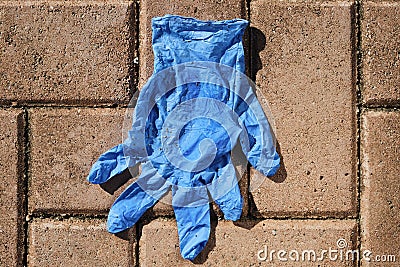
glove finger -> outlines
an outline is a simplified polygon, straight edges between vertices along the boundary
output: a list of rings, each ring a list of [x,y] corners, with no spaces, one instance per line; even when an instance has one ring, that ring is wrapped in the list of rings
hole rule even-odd
[[[237,185],[233,187],[230,191],[221,197],[215,200],[216,203],[224,214],[225,221],[226,220],[230,220],[235,221],[239,219],[240,219],[242,213],[243,201],[238,184]]]
[[[242,133],[240,137],[243,151],[251,165],[266,176],[273,176],[279,168],[280,164],[280,157],[276,151],[275,142],[275,137],[268,120],[263,111],[262,107],[250,89],[246,97],[247,107],[241,111],[240,117],[246,129],[246,131]],[[247,139],[249,140],[249,144],[243,141]]]
[[[203,250],[207,243],[209,238],[210,232],[210,210],[209,203],[200,206],[192,207],[175,207],[174,205],[174,210],[176,218],[180,245],[180,251],[183,258],[187,259],[192,260]]]
[[[99,158],[93,165],[87,178],[90,183],[97,184],[101,184],[105,182],[115,175],[121,174],[124,170],[128,168],[128,159],[124,156],[123,145],[119,144],[102,154]]]
[[[110,233],[117,233],[127,229],[133,226],[148,209],[155,205],[157,201],[165,195],[169,191],[170,186],[157,172],[151,165],[152,164],[148,162],[142,165],[142,172],[138,180],[130,185],[116,200],[112,206],[108,215],[107,228]]]
[[[217,178],[217,182],[213,181],[213,183],[207,187],[209,191],[211,196],[224,214],[224,218],[227,220],[231,220],[235,221],[239,219],[242,213],[243,201],[238,183],[234,166],[230,162],[222,171],[220,174],[221,176]]]

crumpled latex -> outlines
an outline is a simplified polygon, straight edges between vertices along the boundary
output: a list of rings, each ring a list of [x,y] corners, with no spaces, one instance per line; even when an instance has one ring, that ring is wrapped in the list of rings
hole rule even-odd
[[[117,233],[132,227],[148,209],[156,203],[172,189],[172,203],[176,219],[180,244],[180,251],[183,258],[193,260],[205,247],[210,235],[210,201],[214,200],[224,214],[226,220],[237,220],[241,217],[243,201],[232,161],[231,151],[239,142],[248,161],[258,170],[267,176],[273,175],[279,167],[280,158],[276,152],[270,127],[260,105],[251,88],[247,87],[232,91],[229,87],[235,86],[237,77],[236,72],[244,73],[245,69],[242,41],[243,33],[249,22],[241,19],[221,21],[203,21],[192,18],[169,15],[152,19],[154,62],[154,73],[141,91],[137,100],[131,128],[125,141],[102,154],[92,167],[87,181],[96,184],[101,184],[122,173],[128,168],[141,164],[141,174],[116,200],[112,206],[108,215],[107,228],[110,233]],[[213,77],[220,77],[225,67],[220,66],[226,66],[234,70],[220,84],[213,82]],[[195,82],[190,82],[193,77],[203,77]],[[173,88],[168,91],[165,87]]]

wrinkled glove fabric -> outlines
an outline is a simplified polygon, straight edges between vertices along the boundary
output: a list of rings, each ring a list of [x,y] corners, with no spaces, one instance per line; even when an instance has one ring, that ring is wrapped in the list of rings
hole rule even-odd
[[[201,82],[192,82],[176,85],[173,89],[166,92],[159,88],[165,86],[156,76],[172,67],[187,63],[189,65],[182,69],[183,75],[189,68],[189,74],[211,77],[219,72],[218,63],[241,73],[245,71],[242,37],[248,22],[241,19],[222,21],[202,21],[191,18],[168,15],[152,19],[154,62],[154,73],[141,91],[137,100],[131,128],[125,141],[101,155],[90,171],[88,181],[95,184],[103,184],[128,169],[141,163],[141,174],[116,200],[110,210],[107,223],[107,230],[112,233],[117,233],[133,226],[147,210],[156,204],[168,191],[172,189],[172,203],[177,223],[182,258],[193,260],[205,247],[210,235],[210,199],[214,200],[220,208],[226,220],[238,220],[241,216],[243,202],[231,156],[232,149],[244,138],[248,141],[241,143],[243,153],[249,162],[258,170],[266,176],[272,176],[279,167],[279,156],[276,152],[269,124],[256,97],[250,87],[239,96],[220,84]],[[179,80],[179,74],[176,68],[171,72],[175,82]],[[202,114],[193,119],[186,119],[194,114]],[[233,81],[225,81],[228,86]]]

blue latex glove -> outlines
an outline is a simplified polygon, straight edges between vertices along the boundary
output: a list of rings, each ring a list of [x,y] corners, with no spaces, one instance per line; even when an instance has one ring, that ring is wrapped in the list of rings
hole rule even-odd
[[[267,176],[273,175],[279,167],[280,156],[276,153],[270,126],[257,99],[246,82],[238,73],[243,74],[245,69],[243,48],[241,40],[248,22],[240,19],[225,21],[200,21],[195,19],[169,15],[152,19],[154,60],[154,73],[140,93],[137,101],[131,129],[125,142],[104,153],[93,166],[88,177],[89,182],[97,184],[105,183],[111,178],[140,163],[142,167],[141,175],[117,199],[110,210],[107,225],[109,232],[116,233],[133,226],[147,210],[172,188],[172,201],[177,223],[182,258],[193,260],[207,244],[210,232],[210,217],[209,202],[213,199],[221,209],[226,220],[238,220],[241,215],[243,202],[231,157],[231,151],[239,140],[244,154],[254,167]]]

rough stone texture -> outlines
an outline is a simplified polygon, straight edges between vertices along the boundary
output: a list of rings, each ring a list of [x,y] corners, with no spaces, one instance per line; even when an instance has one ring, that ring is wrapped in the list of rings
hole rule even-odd
[[[38,219],[29,224],[29,251],[28,262],[29,266],[108,266],[134,266],[134,257],[132,257],[134,242],[133,231],[127,234],[131,240],[124,240],[106,232],[105,221],[94,219],[85,221],[76,219],[72,219],[64,221],[56,221],[48,219],[42,220]]]
[[[0,171],[1,175],[0,194],[0,266],[20,266],[22,258],[21,258],[23,250],[22,243],[23,234],[22,223],[22,212],[23,208],[22,197],[24,184],[23,179],[23,170],[24,164],[22,154],[22,149],[23,123],[23,119],[22,112],[17,110],[0,110]]]
[[[125,111],[124,109],[55,109],[46,108],[42,109],[29,109],[31,128],[31,174],[29,186],[29,209],[32,213],[36,211],[75,212],[104,212],[109,208],[121,191],[117,191],[114,197],[104,191],[97,185],[90,184],[86,179],[92,165],[103,152],[122,142],[122,128]]]
[[[352,220],[332,221],[314,221],[267,220],[256,222],[242,222],[240,227],[230,222],[219,221],[217,227],[212,231],[210,240],[205,249],[195,260],[196,265],[205,266],[303,266],[358,266],[350,260],[346,261],[345,255],[348,249],[354,249],[356,245],[357,233],[356,222]],[[175,221],[156,220],[144,226],[139,244],[140,248],[139,259],[141,266],[195,266],[180,256],[178,239]],[[275,252],[272,263],[269,258],[263,260],[264,253],[260,253],[261,261],[259,261],[257,255],[260,250],[264,250],[267,246],[267,254],[270,255],[271,250],[284,250],[288,252],[295,249],[301,254],[298,262],[291,261],[286,253],[287,262],[280,262]],[[343,249],[343,262],[339,257],[334,261],[330,261],[328,255],[324,254],[324,260],[318,260],[321,256],[323,250],[338,249],[336,241],[341,238],[346,239],[347,247]],[[304,250],[313,250],[317,253],[315,262],[308,261],[308,255],[303,262],[301,256]]]
[[[126,104],[138,81],[142,86],[153,71],[153,57],[151,45],[151,17],[169,14],[177,14],[212,20],[250,17],[253,26],[244,37],[248,71],[268,101],[276,122],[279,154],[283,157],[282,167],[277,175],[263,181],[264,177],[253,170],[242,178],[241,187],[245,202],[243,218],[235,223],[219,220],[213,216],[211,237],[206,249],[194,262],[198,266],[357,266],[357,262],[341,259],[320,261],[279,262],[275,251],[274,260],[258,261],[257,254],[267,246],[268,254],[273,250],[315,250],[320,255],[322,250],[337,249],[337,240],[343,237],[349,245],[342,251],[359,246],[372,252],[371,260],[376,260],[375,256],[396,257],[396,262],[367,262],[361,259],[361,266],[397,266],[400,256],[400,204],[399,200],[400,146],[400,112],[393,107],[400,107],[400,41],[400,17],[399,0],[370,0],[361,2],[361,36],[357,35],[355,1],[282,1],[272,0],[136,1],[0,1],[0,173],[0,266],[81,266],[193,266],[180,257],[176,225],[171,206],[159,204],[139,224],[140,241],[135,238],[135,228],[120,235],[124,240],[106,232],[104,216],[125,185],[111,195],[97,185],[91,185],[86,180],[90,168],[100,154],[122,141],[127,129],[122,129],[125,110],[120,108],[103,108]],[[359,36],[362,52],[362,104],[358,106],[355,93],[357,42]],[[361,157],[357,158],[357,107],[361,107]],[[360,202],[357,204],[357,160],[362,163]],[[24,216],[27,197],[29,216]],[[21,110],[18,106],[26,107],[28,116]],[[135,14],[135,5],[140,6],[141,11]],[[221,212],[214,206],[215,214],[222,216]],[[29,180],[27,185],[24,176],[26,170]],[[358,223],[361,236],[358,240]]]
[[[399,181],[400,167],[400,112],[386,112],[370,111],[363,115],[362,134],[362,170],[363,178],[361,204],[362,228],[362,247],[373,252],[373,257],[376,255],[395,255],[398,261],[400,257],[400,243],[397,241],[400,240],[400,201],[399,197],[400,187]],[[382,266],[381,264],[375,263],[368,264],[364,262],[368,266]]]
[[[143,0],[141,3],[141,11],[139,17],[140,22],[139,39],[140,71],[139,84],[139,88],[142,87],[153,72],[153,55],[151,38],[152,34],[151,25],[151,18],[158,16],[163,16],[167,14],[171,14],[194,17],[204,20],[218,20],[238,18],[242,18],[246,17],[245,0],[217,0],[219,1],[209,0],[202,1],[196,0],[171,1],[161,0]]]
[[[351,3],[298,4],[294,3],[261,1],[251,1],[251,21],[254,28],[252,35],[252,66],[260,92],[266,97],[275,120],[277,130],[278,150],[283,163],[278,174],[260,184],[260,174],[252,171],[250,184],[253,199],[252,214],[259,216],[355,216],[357,203],[356,192],[356,116],[354,74],[353,35],[354,29],[351,21],[354,8]]]
[[[129,25],[133,7],[128,3],[112,3],[93,2],[88,4],[82,3],[51,2],[47,3],[23,2],[0,3],[0,102],[57,103],[63,104],[74,103],[117,103],[129,101],[129,61],[132,60],[129,50],[133,36]]]
[[[364,56],[363,65],[364,82],[363,91],[363,99],[366,104],[371,105],[400,105],[400,6],[398,2],[389,4],[385,3],[379,4],[370,2],[366,2],[363,6],[362,35],[362,47]]]

